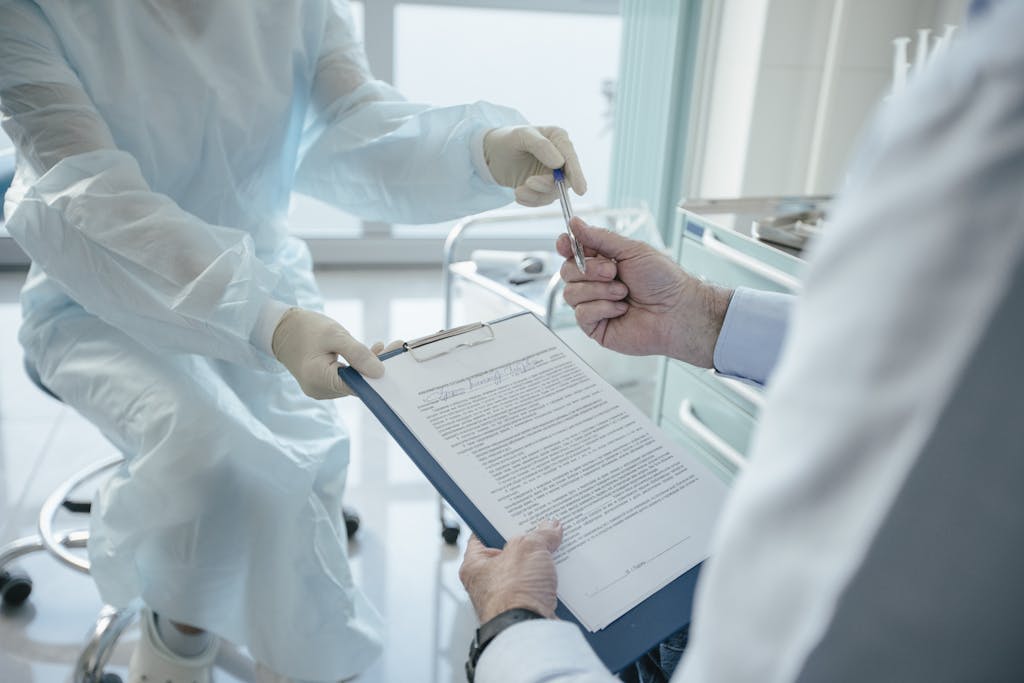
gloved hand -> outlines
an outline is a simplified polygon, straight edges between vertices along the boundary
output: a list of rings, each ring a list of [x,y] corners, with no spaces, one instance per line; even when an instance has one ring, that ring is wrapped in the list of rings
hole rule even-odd
[[[316,312],[299,308],[291,308],[282,316],[275,329],[272,339],[272,350],[275,356],[294,376],[305,394],[316,399],[337,398],[351,393],[338,374],[340,356],[363,375],[373,378],[380,378],[384,373],[383,363],[365,346],[353,338],[345,328],[331,318]]]
[[[394,340],[386,345],[382,342],[376,342],[369,348],[374,355],[379,356],[390,352],[396,350],[404,345],[404,340]]]
[[[587,186],[576,152],[566,131],[557,127],[537,127],[524,125],[498,128],[488,131],[483,140],[484,157],[489,170],[498,184],[515,189],[516,202],[526,206],[543,206],[558,198],[551,170],[564,167],[566,179],[577,195],[582,195],[586,192]]]

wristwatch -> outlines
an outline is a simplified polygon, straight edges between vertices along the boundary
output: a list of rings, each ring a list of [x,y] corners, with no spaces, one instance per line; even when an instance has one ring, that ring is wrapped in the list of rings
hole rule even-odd
[[[465,667],[468,682],[473,683],[478,660],[486,647],[497,635],[512,625],[525,621],[544,618],[541,614],[525,608],[514,608],[501,613],[482,625],[478,628],[470,646],[468,658]]]

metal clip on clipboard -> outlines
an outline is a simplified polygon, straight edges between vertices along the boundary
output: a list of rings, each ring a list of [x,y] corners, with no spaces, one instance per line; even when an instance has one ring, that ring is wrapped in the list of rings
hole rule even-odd
[[[442,331],[407,342],[402,347],[418,362],[428,361],[461,348],[471,347],[494,340],[495,336],[493,329],[489,323],[478,322]],[[432,344],[443,342],[448,340],[453,340],[448,343],[436,348],[433,353],[416,350]],[[476,338],[464,339],[454,339],[466,335],[476,335]]]

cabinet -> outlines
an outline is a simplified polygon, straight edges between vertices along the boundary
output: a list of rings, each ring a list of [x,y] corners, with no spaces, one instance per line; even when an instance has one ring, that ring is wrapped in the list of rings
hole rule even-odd
[[[773,246],[754,237],[757,221],[810,211],[826,211],[829,198],[824,197],[699,200],[681,203],[678,210],[671,253],[674,260],[690,273],[705,280],[733,288],[741,286],[794,294],[800,292],[803,262],[797,249]],[[699,445],[699,453],[713,458],[715,471],[729,479],[743,466],[763,402],[762,389],[755,385],[671,359],[663,359],[655,393],[654,414],[656,423],[685,446]]]

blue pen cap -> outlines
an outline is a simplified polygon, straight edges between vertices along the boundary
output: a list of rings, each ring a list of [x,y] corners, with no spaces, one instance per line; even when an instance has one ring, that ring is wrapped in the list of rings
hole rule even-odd
[[[564,181],[565,179],[564,170],[561,168],[553,169],[553,176],[556,181]]]

